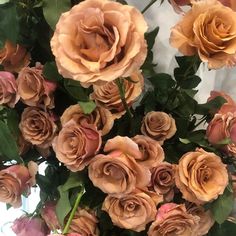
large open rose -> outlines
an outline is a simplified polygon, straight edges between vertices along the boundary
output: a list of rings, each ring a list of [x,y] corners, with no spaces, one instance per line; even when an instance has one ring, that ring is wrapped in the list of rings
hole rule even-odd
[[[184,199],[197,204],[203,204],[211,201],[219,197],[219,195],[223,194],[224,190],[228,183],[228,175],[226,167],[218,156],[213,153],[207,152],[202,149],[198,149],[193,152],[189,152],[182,156],[179,162],[176,172],[176,184],[182,193]]]
[[[51,42],[52,51],[55,56],[57,65],[59,72],[65,77],[80,81],[84,87],[91,84],[111,81],[119,77],[127,77],[140,68],[144,61],[147,53],[146,42],[144,38],[144,34],[147,29],[147,25],[142,14],[134,7],[107,0],[87,0],[75,6],[69,11],[61,15]]]
[[[192,9],[186,13],[183,18],[172,30],[170,41],[171,45],[176,48],[185,55],[191,55],[198,54],[200,58],[203,62],[208,62],[208,67],[215,69],[225,66],[231,66],[236,64],[235,54],[236,52],[236,12],[229,8],[224,6],[217,0],[207,0],[203,1],[192,1]]]

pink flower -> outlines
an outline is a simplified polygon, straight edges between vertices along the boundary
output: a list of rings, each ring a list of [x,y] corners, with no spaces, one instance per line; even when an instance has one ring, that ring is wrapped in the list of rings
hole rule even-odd
[[[177,204],[173,203],[168,203],[163,205],[162,205],[158,210],[156,218],[156,220],[160,221],[164,219],[164,217],[166,214],[167,213],[178,206]]]
[[[36,217],[32,218],[30,218],[26,216],[21,216],[21,217],[15,220],[12,227],[13,232],[18,236],[44,236],[48,234],[49,232],[49,230],[45,222],[41,219]]]

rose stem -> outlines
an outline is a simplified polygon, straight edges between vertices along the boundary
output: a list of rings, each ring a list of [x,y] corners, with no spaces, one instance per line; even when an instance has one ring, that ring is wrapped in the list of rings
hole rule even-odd
[[[130,119],[133,116],[129,108],[125,98],[125,91],[123,81],[122,79],[118,78],[116,81],[116,83],[118,87],[120,95],[120,96],[123,106],[125,109]]]
[[[142,14],[146,12],[157,0],[151,0],[153,1],[149,1],[151,2],[142,10]]]
[[[85,190],[83,190],[79,192],[77,197],[76,200],[76,201],[70,214],[69,218],[63,231],[63,235],[68,233],[70,225],[76,212],[76,209],[77,211],[82,195],[83,197],[84,191]]]

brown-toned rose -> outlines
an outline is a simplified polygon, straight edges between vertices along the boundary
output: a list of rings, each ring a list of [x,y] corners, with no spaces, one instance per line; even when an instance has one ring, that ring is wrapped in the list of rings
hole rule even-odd
[[[109,215],[114,225],[118,226],[118,227],[132,230],[138,232],[145,230],[147,224],[154,221],[157,211],[155,206],[164,200],[159,196],[152,192],[136,190],[128,194],[125,194],[119,197],[113,196],[108,195],[105,199],[103,203],[102,210],[106,211]]]
[[[146,135],[162,143],[167,139],[170,139],[176,132],[176,127],[175,120],[169,115],[164,112],[158,112],[152,111],[148,113],[147,113],[144,118],[142,123],[141,130],[142,134]]]
[[[14,165],[0,171],[0,202],[4,202],[5,203],[10,204],[15,208],[16,208],[20,207],[22,203],[21,198],[21,194],[25,193],[29,195],[30,188],[33,184],[34,182],[30,173],[28,169],[22,165]]]
[[[79,104],[78,104],[70,106],[66,109],[60,119],[61,119],[62,126],[63,125],[72,119],[78,124],[85,121],[89,124],[95,124],[98,130],[101,130],[102,134],[102,135],[106,135],[110,131],[113,126],[114,122],[114,120],[110,111],[104,108],[100,107],[96,107],[94,111],[92,113],[88,114],[84,114],[84,113]]]
[[[207,128],[207,130],[206,134],[209,142],[214,145],[218,145],[225,142],[226,144],[221,146],[221,148],[229,154],[235,156],[236,158],[236,112],[233,113],[229,112],[225,113],[227,114],[216,114],[209,124]]]
[[[81,234],[81,236],[98,236],[99,234],[98,223],[98,219],[97,219],[95,214],[93,211],[79,208],[78,209],[70,225],[70,229],[69,232],[72,233],[72,232],[75,233]]]
[[[51,145],[52,140],[55,136],[55,132],[57,128],[49,114],[36,107],[27,107],[29,108],[25,108],[21,116],[21,121],[19,125],[22,134],[24,139],[28,141],[34,145],[39,145],[42,147],[47,147]]]
[[[147,49],[146,42],[144,38],[144,34],[147,29],[147,25],[142,14],[138,10],[131,6],[121,4],[117,2],[102,0],[87,0],[75,6],[68,12],[62,14],[57,24],[55,33],[51,41],[51,45],[52,51],[55,56],[57,65],[59,71],[65,78],[69,78],[80,81],[83,86],[88,86],[95,83],[100,85],[104,82],[108,82],[120,77],[128,77],[134,72],[138,70],[145,60],[147,53]]]
[[[138,157],[140,156],[136,156],[135,158],[137,162],[149,168],[152,168],[158,166],[164,159],[164,152],[162,148],[159,143],[160,142],[155,141],[155,140],[143,135],[136,135],[136,136],[131,139],[138,145],[138,146],[141,153],[142,153],[141,158]]]
[[[137,163],[134,157],[139,155],[140,157],[141,155],[137,144],[127,137],[122,137],[118,136],[114,138],[109,140],[108,140],[104,148],[104,151],[109,153],[106,155],[100,154],[96,156],[92,161],[89,166],[89,177],[95,186],[101,189],[104,193],[115,194],[120,195],[129,193],[133,191],[136,187],[141,188],[146,187],[150,180],[150,171],[146,167],[141,165]]]
[[[14,108],[15,104],[18,102],[20,97],[19,96],[17,93],[17,87],[14,75],[12,73],[3,71],[0,71],[0,104],[7,104],[9,107]]]
[[[170,41],[171,45],[179,50],[183,54],[188,56],[198,54],[200,58],[203,62],[208,62],[208,68],[215,69],[225,66],[234,66],[236,63],[235,55],[236,51],[236,13],[231,8],[226,7],[216,0],[206,0],[204,1],[193,1],[191,10],[187,12],[179,23],[174,28],[173,26]]]
[[[82,170],[89,164],[94,156],[100,148],[101,144],[101,135],[94,124],[88,124],[87,122],[83,122],[79,125],[73,120],[71,120],[64,125],[59,133],[55,138],[53,142],[53,148],[59,161],[65,164],[67,168],[74,172]]]
[[[214,91],[216,90],[210,92],[210,96],[207,101],[210,101],[216,98],[217,97],[221,97],[225,99],[226,100],[226,104],[236,105],[236,104],[232,97],[224,92],[222,91]]]
[[[126,112],[124,107],[120,96],[120,92],[118,86],[115,81],[111,81],[101,86],[94,85],[93,88],[94,92],[91,94],[91,98],[97,103],[97,105],[105,108],[109,110],[110,110],[114,117],[115,118],[119,118]],[[141,93],[143,88],[143,78],[140,72],[138,72],[131,75],[132,82],[125,79],[123,81],[122,79],[124,91],[124,95],[128,106],[130,107],[133,103],[138,97]]]
[[[19,44],[15,45],[9,41],[6,41],[4,46],[1,50],[0,48],[0,65],[3,65],[5,70],[11,72],[19,72],[23,67],[28,65],[30,62],[30,55],[24,47],[20,45]]]
[[[191,236],[196,236],[196,232],[198,223],[199,221],[199,217],[188,213],[185,206],[183,205],[179,205],[172,203],[169,203],[162,205],[158,210],[156,219],[151,225],[148,232],[148,236],[168,236],[172,235]]]
[[[201,236],[206,235],[212,226],[214,225],[215,221],[213,218],[213,216],[210,211],[210,210],[205,211],[205,209],[204,208],[200,206],[196,206],[195,204],[188,204],[187,207],[187,212],[190,214],[195,215],[199,217],[198,227],[196,231],[196,236]]]
[[[179,189],[183,195],[183,198],[191,202],[198,204],[203,204],[211,201],[215,199],[220,195],[223,194],[224,190],[228,183],[228,175],[226,167],[222,162],[219,156],[213,153],[204,151],[203,149],[198,149],[193,152],[189,152],[182,156],[176,169],[176,184]]]
[[[55,83],[48,81],[46,81],[42,74],[42,66],[38,66],[34,67],[24,67],[20,72],[17,79],[18,88],[19,94],[23,103],[27,104],[29,106],[40,106],[40,105],[44,107],[51,108],[50,109],[54,107],[54,100],[53,93],[56,88],[56,87]]]
[[[164,199],[168,202],[172,200],[174,196],[175,178],[175,169],[173,165],[169,163],[165,162],[164,162],[162,163],[161,163],[156,167],[151,170],[152,175],[151,176],[151,183],[149,187],[154,190],[157,194],[162,195],[163,195]]]

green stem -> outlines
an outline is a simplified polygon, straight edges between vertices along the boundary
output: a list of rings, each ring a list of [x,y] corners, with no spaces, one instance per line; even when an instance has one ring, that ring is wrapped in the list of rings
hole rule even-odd
[[[206,121],[206,116],[202,116],[204,117],[200,119],[198,123],[194,126],[194,130],[195,129],[201,124],[205,121]]]
[[[69,218],[63,231],[63,235],[68,233],[70,225],[72,221],[77,210],[82,196],[83,196],[84,192],[83,190],[79,192],[77,197],[76,200],[76,201],[72,210],[70,214]]]
[[[144,14],[154,3],[158,0],[151,0],[149,4],[142,10],[142,14]]]

